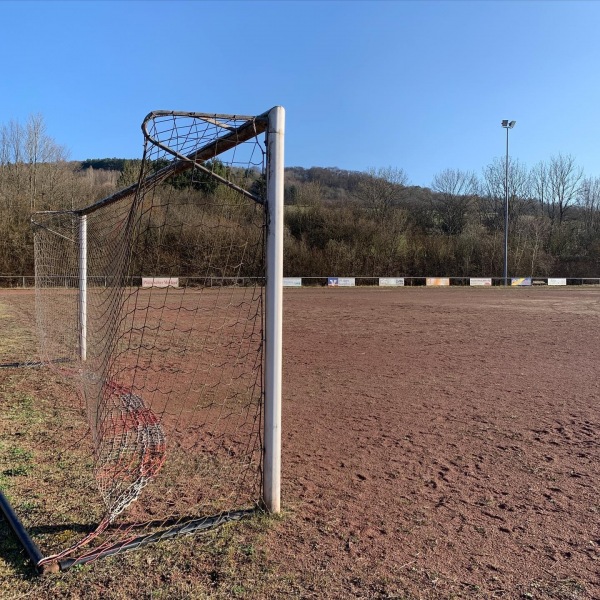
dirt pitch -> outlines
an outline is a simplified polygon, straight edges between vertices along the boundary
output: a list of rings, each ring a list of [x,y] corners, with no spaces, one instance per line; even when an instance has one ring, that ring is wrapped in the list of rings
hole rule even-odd
[[[598,442],[600,385],[595,370],[600,354],[600,290],[573,287],[516,289],[286,289],[284,326],[283,517],[239,524],[195,543],[167,543],[107,560],[40,582],[15,556],[5,524],[0,522],[0,597],[163,598],[508,598],[600,598],[600,446]],[[1,293],[0,302],[14,302],[18,291]],[[0,373],[4,382],[15,373]],[[17,377],[15,385],[29,385]]]

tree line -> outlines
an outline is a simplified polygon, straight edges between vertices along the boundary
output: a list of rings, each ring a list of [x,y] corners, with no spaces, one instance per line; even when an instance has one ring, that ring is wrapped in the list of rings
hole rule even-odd
[[[375,169],[362,173],[316,168],[311,169],[291,168],[286,171],[287,233],[285,270],[288,275],[321,276],[329,274],[364,276],[501,276],[504,262],[504,228],[507,185],[505,159],[496,158],[479,174],[458,169],[446,169],[435,175],[429,187],[410,186],[405,170],[391,167]],[[585,175],[572,156],[559,154],[528,169],[516,159],[510,159],[508,167],[509,229],[509,274],[516,276],[545,276],[584,277],[597,276],[600,245],[600,178]]]
[[[600,254],[600,178],[587,175],[570,154],[559,154],[528,168],[512,157],[508,165],[508,189],[505,158],[495,158],[479,174],[458,169],[446,169],[435,175],[429,187],[412,186],[404,169],[392,167],[376,168],[361,172],[329,168],[286,167],[284,265],[285,274],[291,276],[477,276],[501,276],[503,268],[504,208],[507,190],[509,199],[509,276],[597,277]],[[33,239],[29,216],[35,210],[77,209],[136,181],[141,161],[115,158],[70,161],[68,150],[48,135],[42,115],[32,115],[24,125],[14,120],[0,126],[0,275],[33,275]],[[180,189],[195,185],[199,193],[216,193],[217,185],[180,178],[172,184]],[[215,164],[214,169],[226,175],[223,165]],[[255,189],[261,190],[261,180],[255,180]]]

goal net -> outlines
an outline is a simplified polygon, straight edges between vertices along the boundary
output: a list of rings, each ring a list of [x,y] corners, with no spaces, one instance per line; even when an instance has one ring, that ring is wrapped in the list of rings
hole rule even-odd
[[[89,476],[97,490],[97,498],[86,498],[100,516],[94,529],[54,548],[41,562],[67,567],[164,538],[191,533],[244,516],[258,507],[279,511],[279,448],[281,341],[281,282],[283,170],[282,166],[283,110],[278,107],[257,117],[156,111],[143,120],[144,152],[135,181],[121,192],[77,210],[35,213],[36,314],[42,363],[77,382],[87,423],[92,460]]]

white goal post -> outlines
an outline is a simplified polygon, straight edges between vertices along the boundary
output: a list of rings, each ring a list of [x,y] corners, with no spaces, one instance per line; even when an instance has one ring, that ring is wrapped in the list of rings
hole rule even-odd
[[[258,507],[275,514],[281,511],[282,327],[285,110],[279,106],[257,116],[155,110],[143,120],[144,153],[137,182],[105,198],[77,209],[39,212],[33,215],[36,273],[36,313],[42,362],[78,384],[93,453],[89,473],[98,488],[98,498],[88,498],[95,514],[104,515],[90,534],[56,542],[49,553],[41,552],[21,525],[13,528],[39,570],[64,569],[159,540],[194,533],[252,513]],[[180,284],[145,287],[133,282],[155,277]],[[0,508],[18,525],[18,517],[6,502]]]
[[[268,223],[267,228],[267,266],[266,299],[265,430],[264,502],[268,510],[275,513],[280,513],[281,445],[282,371],[283,257],[284,207],[284,145],[285,113],[283,107],[276,107],[269,114],[269,126],[267,140],[268,147],[267,196]]]
[[[87,216],[82,214],[79,218],[79,345],[80,359],[82,362],[86,360],[87,336]]]

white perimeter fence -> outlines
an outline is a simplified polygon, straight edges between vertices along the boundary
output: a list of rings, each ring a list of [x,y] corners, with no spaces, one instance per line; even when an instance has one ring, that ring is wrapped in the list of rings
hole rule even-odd
[[[411,276],[409,277],[284,277],[283,283],[284,287],[303,287],[312,286],[345,287],[371,286],[386,287],[403,287],[422,286],[433,287],[464,286],[481,287],[504,286],[504,277],[441,277]],[[537,277],[513,277],[508,279],[509,285],[519,287],[545,285],[556,286],[579,285],[600,285],[600,278],[559,278]]]
[[[402,287],[425,286],[436,287],[459,286],[486,287],[504,285],[504,277],[425,277],[352,277],[321,276],[317,277],[283,277],[283,287]],[[260,279],[247,277],[174,277],[128,277],[127,285],[134,287],[179,287],[186,288],[201,287],[244,286],[255,285]],[[540,285],[561,286],[600,285],[600,278],[559,278],[537,277],[513,277],[508,279],[511,286],[536,286]],[[0,276],[0,288],[35,288],[35,276]],[[96,277],[90,276],[87,281],[89,287],[107,287],[115,285],[123,285],[122,281],[117,282],[109,277]],[[79,284],[78,277],[56,277],[56,287],[78,288]],[[45,284],[50,283],[46,275]]]

